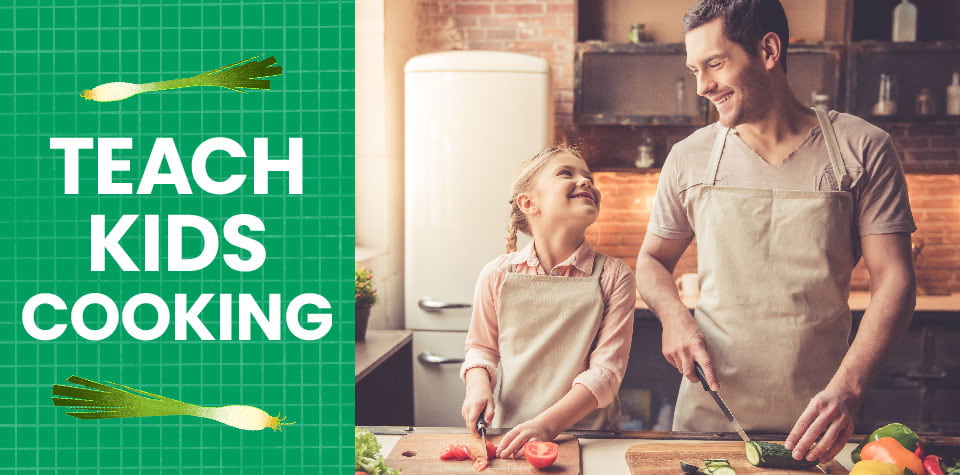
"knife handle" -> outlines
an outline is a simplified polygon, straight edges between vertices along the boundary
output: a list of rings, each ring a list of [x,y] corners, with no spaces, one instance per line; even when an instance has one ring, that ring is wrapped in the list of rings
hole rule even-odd
[[[485,435],[486,431],[485,412],[481,412],[476,422],[476,426],[477,430],[480,434]]]
[[[695,361],[694,368],[697,376],[704,390],[709,392],[711,390],[709,386],[704,372],[699,362]]]

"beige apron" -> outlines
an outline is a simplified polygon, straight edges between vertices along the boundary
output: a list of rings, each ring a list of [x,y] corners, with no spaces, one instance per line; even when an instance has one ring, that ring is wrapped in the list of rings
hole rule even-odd
[[[498,308],[499,344],[501,359],[494,417],[492,427],[509,428],[534,418],[559,400],[571,389],[574,378],[588,368],[589,356],[594,347],[603,316],[603,302],[599,279],[606,256],[598,253],[595,258],[591,277],[569,277],[508,273],[502,284]],[[576,429],[597,430],[618,429],[620,412],[619,399],[610,405],[594,411],[572,427]]]
[[[698,262],[701,296],[694,315],[703,333],[720,385],[719,392],[747,431],[788,432],[813,396],[826,386],[847,351],[852,317],[847,303],[852,268],[856,263],[852,226],[854,211],[849,187],[851,181],[843,164],[833,127],[825,112],[815,108],[839,191],[799,191],[715,186],[717,170],[729,129],[720,130],[711,155],[702,192],[695,203]],[[682,380],[672,429],[680,431],[733,431],[713,400],[697,383]]]

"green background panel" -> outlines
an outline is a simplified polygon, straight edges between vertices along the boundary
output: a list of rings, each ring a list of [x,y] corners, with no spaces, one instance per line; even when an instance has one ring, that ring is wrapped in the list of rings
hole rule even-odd
[[[0,6],[0,83],[0,160],[7,164],[0,176],[0,260],[6,271],[0,274],[0,410],[7,415],[0,423],[0,448],[0,469],[5,473],[112,474],[343,473],[352,467],[353,386],[352,269],[353,229],[353,1],[239,1],[79,0],[70,3],[22,0]],[[65,333],[54,341],[36,341],[22,328],[21,311],[27,299],[40,292],[58,295],[69,307],[83,294],[105,293],[120,310],[132,296],[146,292],[160,296],[173,313],[175,293],[185,294],[190,306],[203,294],[233,294],[232,341],[203,341],[189,328],[186,341],[175,341],[173,320],[164,335],[152,341],[137,341],[120,327],[103,341],[85,341],[70,326],[70,312],[44,308],[37,313],[38,325],[69,324]],[[159,185],[148,195],[102,195],[98,192],[96,150],[80,151],[79,194],[65,195],[63,151],[49,149],[50,137],[131,137],[132,149],[114,151],[114,158],[129,161],[130,170],[114,172],[112,180],[137,186],[156,137],[172,137],[188,176],[193,150],[206,139],[225,136],[242,145],[248,157],[234,159],[219,151],[208,160],[209,174],[217,180],[236,173],[249,176],[240,189],[224,196],[206,193],[190,178],[193,194],[178,194],[173,186]],[[203,406],[252,405],[297,422],[283,431],[243,431],[210,420],[181,416],[81,421],[50,402],[52,384],[64,384],[70,375],[114,382]],[[267,258],[262,268],[241,274],[223,262],[225,252],[249,256],[218,236],[216,259],[200,271],[168,271],[166,222],[174,214],[199,214],[218,231],[231,215],[252,214],[264,222],[264,232],[243,232],[264,245]],[[112,81],[144,83],[190,76],[254,56],[275,56],[284,73],[271,79],[271,90],[244,93],[209,87],[147,93],[117,102],[99,103],[82,99],[79,92]],[[239,341],[238,296],[249,293],[261,308],[268,309],[268,293],[281,295],[281,311],[299,293],[318,293],[330,302],[334,326],[320,341],[300,341],[282,324],[279,340],[268,340],[253,322],[250,341]],[[144,268],[145,214],[160,215],[160,271],[124,272],[108,253],[105,272],[91,271],[90,216],[104,215],[108,230],[125,214],[141,216],[119,242],[133,261]],[[287,195],[287,176],[272,173],[267,196],[253,192],[253,140],[266,137],[271,159],[287,158],[289,137],[303,138],[303,194]],[[219,298],[215,296],[199,317],[216,339],[220,336]],[[184,232],[184,255],[196,256],[206,244],[196,230]],[[156,310],[141,306],[133,319],[144,329],[156,324]],[[97,329],[106,319],[105,311],[89,308],[83,322]]]

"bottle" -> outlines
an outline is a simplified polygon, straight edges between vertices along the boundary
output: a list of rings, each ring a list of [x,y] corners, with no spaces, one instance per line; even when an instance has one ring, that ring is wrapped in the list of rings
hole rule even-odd
[[[935,114],[934,106],[934,102],[929,88],[922,88],[916,97],[915,112],[918,116],[931,116]]]
[[[821,109],[825,110],[829,110],[829,103],[830,95],[821,93],[818,91],[811,91],[812,107]]]
[[[960,73],[954,72],[952,76],[952,83],[947,87],[946,98],[947,96],[946,113],[948,115],[960,115]]]
[[[890,74],[882,73],[880,76],[878,95],[878,101],[874,106],[872,112],[874,116],[891,116],[896,114],[897,104],[894,95],[893,79]]]
[[[676,115],[681,116],[686,115],[685,85],[685,80],[684,76],[678,76],[675,84],[676,90]]]
[[[916,41],[917,8],[908,0],[903,0],[894,8],[893,15],[893,20],[892,41],[897,42],[911,42]]]
[[[630,43],[637,44],[641,43],[646,41],[645,34],[645,24],[642,23],[632,24],[629,40]]]
[[[642,144],[637,148],[638,154],[634,164],[636,168],[650,168],[654,163],[652,139],[649,137],[645,137]]]

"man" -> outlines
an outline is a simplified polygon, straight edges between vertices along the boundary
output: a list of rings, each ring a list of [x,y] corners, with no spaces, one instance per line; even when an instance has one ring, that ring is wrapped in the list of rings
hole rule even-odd
[[[687,378],[681,384],[674,422],[674,430],[728,431],[732,428],[697,382],[693,363],[701,364],[709,385],[721,393],[746,430],[789,433],[785,442],[797,459],[828,461],[836,455],[852,433],[854,417],[883,356],[908,325],[915,302],[915,279],[910,250],[910,233],[915,230],[902,171],[889,135],[857,117],[806,108],[795,98],[787,83],[785,54],[789,36],[786,16],[778,0],[703,0],[684,16],[687,65],[697,79],[698,94],[713,102],[720,120],[699,130],[674,146],[664,165],[648,229],[637,260],[638,292],[663,323],[663,356]],[[695,236],[701,295],[693,320],[681,300],[671,275],[679,258]],[[862,255],[870,275],[871,299],[855,339],[848,345],[851,323],[848,300],[851,270]]]

